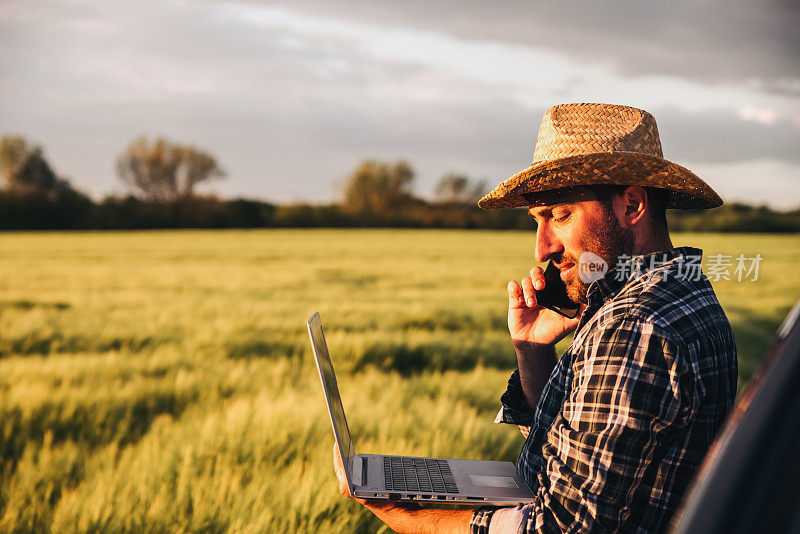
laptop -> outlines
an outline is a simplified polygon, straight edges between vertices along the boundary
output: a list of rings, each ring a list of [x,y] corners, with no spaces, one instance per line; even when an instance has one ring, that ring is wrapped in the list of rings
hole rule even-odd
[[[534,495],[511,462],[414,457],[378,454],[358,454],[350,434],[333,367],[325,339],[319,313],[314,313],[308,320],[307,325],[313,351],[336,442],[341,456],[351,494],[358,498],[460,504],[485,504],[508,505],[531,502]]]

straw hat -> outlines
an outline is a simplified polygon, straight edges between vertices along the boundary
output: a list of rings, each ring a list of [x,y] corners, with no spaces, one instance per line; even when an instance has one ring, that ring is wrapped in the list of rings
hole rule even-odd
[[[590,103],[555,105],[544,114],[537,139],[531,166],[499,184],[495,189],[480,200],[478,206],[485,209],[529,206],[529,202],[524,195],[556,189],[585,185],[636,185],[670,190],[668,208],[692,209],[722,206],[722,200],[712,188],[688,169],[664,159],[655,118],[644,110],[626,106]]]

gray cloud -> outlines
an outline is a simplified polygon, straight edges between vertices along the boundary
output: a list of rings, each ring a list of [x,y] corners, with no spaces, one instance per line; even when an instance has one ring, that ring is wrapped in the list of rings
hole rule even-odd
[[[447,33],[466,39],[489,40],[537,46],[564,53],[574,58],[606,63],[619,72],[634,75],[671,75],[722,83],[752,82],[767,90],[795,95],[800,93],[800,4],[793,2],[746,0],[716,0],[673,2],[641,2],[637,0],[560,2],[518,0],[498,2],[486,2],[479,0],[408,0],[404,2],[356,0],[271,0],[262,4],[279,5],[309,14],[395,25],[405,25],[424,30]]]
[[[657,120],[665,154],[668,158],[674,154],[679,159],[711,163],[751,161],[757,159],[774,159],[800,165],[800,126],[790,121],[780,120],[772,124],[763,124],[752,121],[745,121],[730,113],[706,111],[698,113],[689,113],[669,108],[652,110]]]

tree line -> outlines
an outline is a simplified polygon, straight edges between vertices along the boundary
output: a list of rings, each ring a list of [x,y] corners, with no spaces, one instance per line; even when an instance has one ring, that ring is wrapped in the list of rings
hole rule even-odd
[[[5,135],[0,140],[0,229],[121,229],[307,227],[383,227],[531,229],[535,227],[523,209],[480,210],[476,201],[490,188],[488,183],[451,172],[441,178],[431,199],[424,199],[414,193],[415,172],[409,162],[362,161],[342,183],[340,202],[328,204],[276,204],[258,199],[221,199],[215,196],[198,194],[196,188],[200,183],[225,178],[225,172],[211,153],[197,147],[160,138],[150,141],[143,137],[133,140],[116,159],[117,176],[129,193],[122,195],[111,195],[97,201],[72,186],[68,179],[57,174],[48,162],[41,147],[18,135]],[[777,212],[768,208],[732,203],[711,211],[668,211],[670,228],[677,231],[742,232],[800,232],[800,209],[788,212]]]

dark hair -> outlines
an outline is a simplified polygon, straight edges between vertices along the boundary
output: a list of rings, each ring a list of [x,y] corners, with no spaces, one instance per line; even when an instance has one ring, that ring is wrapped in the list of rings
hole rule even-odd
[[[647,196],[648,206],[653,222],[666,232],[667,228],[666,211],[670,194],[669,190],[665,189],[650,187],[643,187]],[[617,195],[621,195],[629,185],[590,185],[588,187],[593,193],[599,202],[610,208],[612,198]]]

